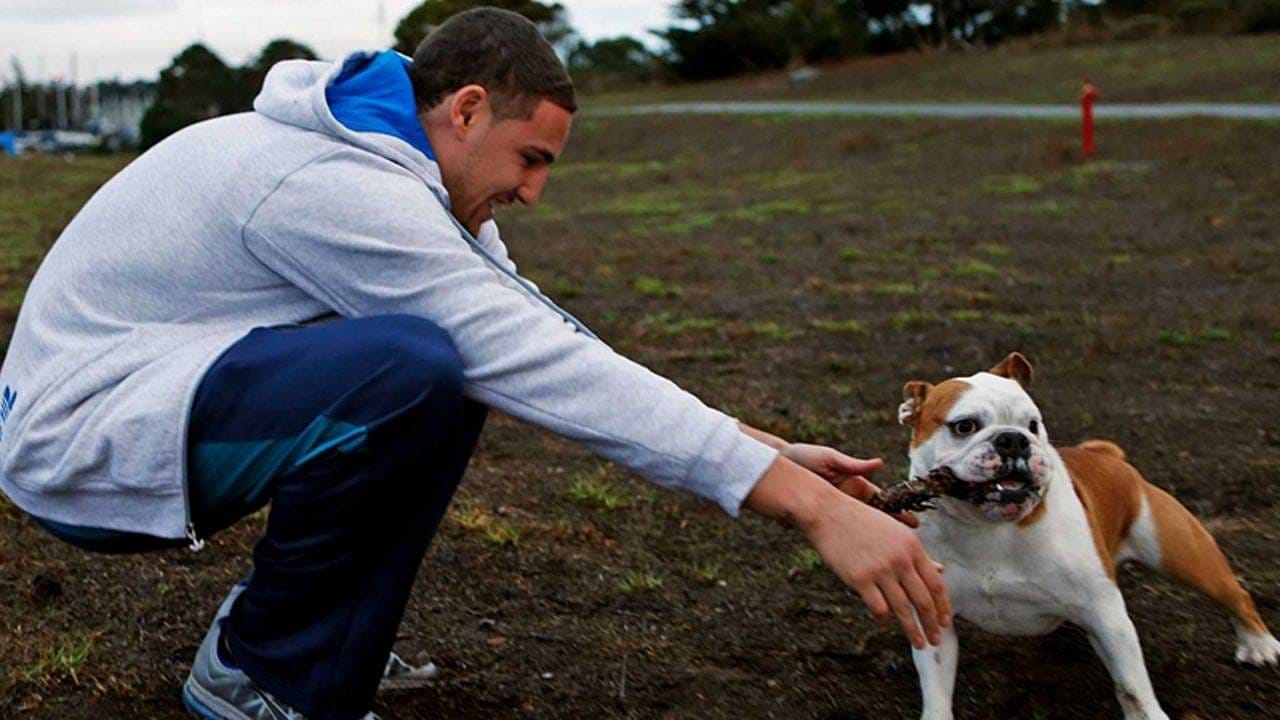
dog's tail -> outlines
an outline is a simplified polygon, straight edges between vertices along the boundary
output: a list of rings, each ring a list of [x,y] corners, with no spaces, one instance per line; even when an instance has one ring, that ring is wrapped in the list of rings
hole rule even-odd
[[[1123,449],[1113,441],[1102,439],[1090,439],[1079,444],[1079,447],[1084,450],[1109,455],[1121,460],[1125,459],[1126,455]]]

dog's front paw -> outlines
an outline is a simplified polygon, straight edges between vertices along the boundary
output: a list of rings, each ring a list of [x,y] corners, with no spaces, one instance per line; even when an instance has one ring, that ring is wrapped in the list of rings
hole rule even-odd
[[[1258,666],[1273,665],[1280,665],[1280,642],[1270,634],[1239,633],[1235,658],[1237,662]]]

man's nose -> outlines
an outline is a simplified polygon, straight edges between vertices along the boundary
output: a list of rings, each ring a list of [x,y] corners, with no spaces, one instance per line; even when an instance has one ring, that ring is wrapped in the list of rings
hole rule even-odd
[[[993,441],[993,446],[1001,456],[1008,458],[1030,458],[1030,439],[1021,432],[1006,431],[999,434]]]
[[[547,177],[545,170],[531,174],[517,190],[517,196],[520,202],[526,206],[533,206],[539,199]]]

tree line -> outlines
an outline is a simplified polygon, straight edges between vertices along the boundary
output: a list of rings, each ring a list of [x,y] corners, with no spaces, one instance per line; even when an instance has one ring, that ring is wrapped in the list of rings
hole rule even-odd
[[[668,27],[649,30],[664,48],[656,51],[632,36],[587,42],[572,27],[562,4],[537,0],[425,0],[401,19],[394,30],[395,48],[408,56],[432,29],[457,12],[481,5],[499,6],[529,17],[560,52],[579,86],[586,91],[660,81],[701,80],[839,59],[864,54],[931,48],[946,50],[995,45],[1008,39],[1070,27],[1109,28],[1111,38],[1180,32],[1260,32],[1280,30],[1280,0],[676,0],[671,6]],[[248,110],[270,66],[283,59],[316,58],[311,49],[290,39],[271,41],[246,67],[230,67],[200,43],[184,49],[160,75],[156,100],[142,121],[141,136],[144,149],[183,126],[217,115]]]

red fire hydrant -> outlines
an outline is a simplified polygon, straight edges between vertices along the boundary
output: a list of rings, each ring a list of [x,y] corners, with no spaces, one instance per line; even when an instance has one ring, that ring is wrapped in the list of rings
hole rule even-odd
[[[1087,158],[1093,156],[1095,150],[1094,133],[1093,104],[1100,96],[1099,90],[1085,79],[1081,94],[1082,120],[1082,147],[1083,155]]]

